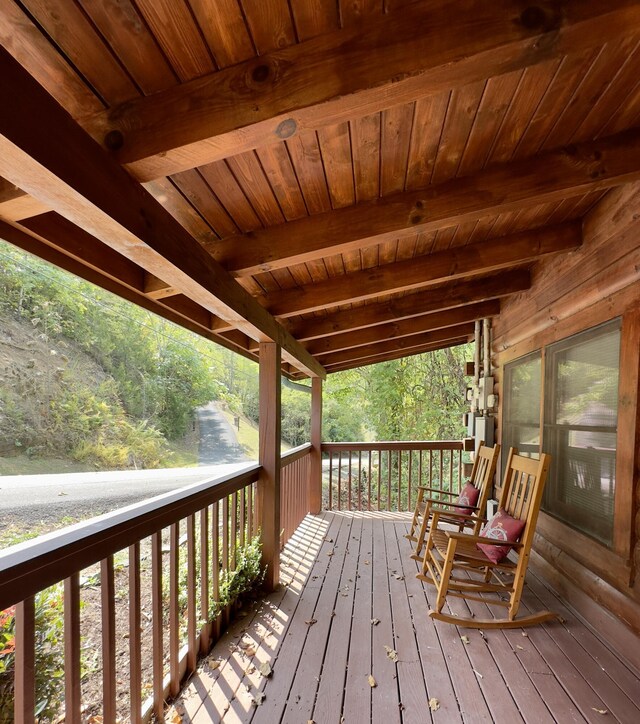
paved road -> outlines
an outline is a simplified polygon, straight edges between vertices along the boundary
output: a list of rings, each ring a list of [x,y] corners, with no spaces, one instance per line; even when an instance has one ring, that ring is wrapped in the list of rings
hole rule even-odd
[[[0,477],[0,531],[10,523],[26,528],[43,524],[50,526],[70,517],[75,519],[97,515],[179,488],[240,469],[250,463],[238,443],[233,429],[212,402],[198,413],[201,431],[200,468],[103,472]]]

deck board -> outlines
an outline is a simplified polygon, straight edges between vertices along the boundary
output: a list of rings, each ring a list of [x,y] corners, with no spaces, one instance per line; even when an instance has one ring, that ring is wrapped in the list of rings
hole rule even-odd
[[[343,512],[308,516],[284,550],[282,562],[283,586],[235,622],[200,666],[174,707],[184,723],[205,724],[212,722],[297,723],[311,721],[317,724],[380,722],[387,724],[524,721],[528,724],[555,722],[640,721],[640,677],[533,573],[529,573],[522,604],[525,611],[548,607],[558,612],[564,621],[531,628],[480,632],[431,621],[427,616],[435,591],[416,579],[417,564],[409,558],[410,546],[404,538],[409,521],[405,514]],[[453,599],[449,610],[484,617],[492,610],[484,604]],[[260,675],[258,666],[268,660],[274,672],[268,679]],[[397,652],[397,663],[387,656],[385,645]],[[257,707],[250,700],[261,693],[265,697]],[[429,710],[431,698],[438,700],[439,709]],[[373,674],[377,685],[371,688],[367,675]]]

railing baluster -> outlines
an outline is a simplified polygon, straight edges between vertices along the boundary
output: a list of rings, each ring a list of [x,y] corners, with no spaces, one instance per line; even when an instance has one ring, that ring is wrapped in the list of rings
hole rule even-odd
[[[108,724],[116,724],[116,675],[115,652],[115,595],[113,554],[101,561],[100,579],[101,595],[102,623],[103,709],[103,723]]]
[[[129,663],[130,681],[130,717],[132,724],[139,724],[142,720],[141,711],[142,707],[141,684],[141,592],[140,573],[140,543],[138,542],[129,547],[129,643],[130,659]]]
[[[220,581],[220,534],[219,505],[218,500],[212,504],[212,554],[211,569],[212,591],[212,599],[215,603],[218,610],[218,617],[215,624],[214,638],[217,639],[220,633],[219,607],[220,597],[220,591],[219,587]]]
[[[80,627],[80,575],[78,571],[64,581],[64,667],[65,689],[65,722],[72,724],[81,724],[81,667],[80,654],[81,650]]]
[[[169,533],[169,651],[170,673],[170,693],[173,698],[179,693],[180,687],[179,659],[180,639],[179,590],[179,547],[180,523],[175,523],[170,526]]]
[[[353,451],[349,450],[348,457],[348,471],[347,475],[348,491],[348,505],[347,510],[352,511],[352,452]]]
[[[209,509],[206,507],[200,511],[200,618],[204,623],[200,632],[200,653],[204,655],[208,653],[211,643],[211,623],[209,619],[209,596],[210,592],[209,575]]]
[[[328,501],[328,506],[329,510],[333,510],[333,459],[334,457],[333,452],[329,452],[329,478]]]
[[[240,492],[240,519],[239,523],[240,535],[240,543],[241,547],[244,547],[246,542],[245,534],[246,528],[246,488],[243,488]]]
[[[160,723],[164,721],[163,663],[163,620],[162,583],[162,532],[158,531],[152,535],[152,640],[153,646],[152,650],[153,662],[153,694],[154,704],[153,708],[156,718]]]
[[[195,519],[194,515],[189,515],[186,520],[187,534],[187,638],[188,645],[187,664],[187,670],[189,674],[196,670],[197,655],[196,644],[197,627],[196,610],[196,570]]]
[[[397,496],[397,510],[400,511],[402,510],[402,502],[401,498],[402,490],[402,451],[398,449],[397,454],[398,475]]]
[[[229,497],[226,495],[222,502],[222,570],[225,572],[229,570]]]
[[[342,452],[339,452],[338,461],[338,482],[337,487],[338,507],[338,511],[342,510],[341,490],[342,468]]]
[[[391,511],[392,503],[392,452],[390,448],[387,452],[387,459],[388,463],[387,466],[388,470],[387,483],[387,510]]]
[[[237,558],[237,529],[238,507],[238,498],[237,493],[233,493],[231,497],[231,510],[232,514],[231,521],[231,530],[230,534],[231,550],[231,568],[235,571]]]
[[[377,494],[377,508],[379,512],[381,509],[381,499],[382,477],[382,451],[378,449],[377,453],[378,465]]]
[[[14,661],[15,668],[14,691],[14,715],[16,724],[33,724],[35,717],[35,702],[36,698],[35,683],[35,598],[31,596],[16,605],[15,614],[15,637],[16,653]]]

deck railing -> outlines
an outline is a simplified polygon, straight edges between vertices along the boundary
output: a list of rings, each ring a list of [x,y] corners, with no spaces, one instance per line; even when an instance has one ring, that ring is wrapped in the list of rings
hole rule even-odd
[[[48,676],[64,676],[64,721],[79,722],[99,711],[105,724],[119,718],[141,723],[154,712],[162,720],[165,697],[177,694],[186,672],[195,670],[197,653],[207,651],[218,636],[229,612],[224,588],[239,563],[241,550],[255,532],[255,486],[261,467],[250,464],[240,472],[184,488],[27,542],[0,553],[0,608],[15,616],[14,704],[16,722],[33,724],[44,697]],[[99,701],[83,701],[86,669],[102,670],[96,676]],[[46,655],[59,657],[50,672],[38,670],[40,654],[46,649]],[[51,622],[51,606],[61,609],[58,623],[43,631],[43,618]],[[143,674],[143,664],[152,662],[151,672]],[[58,626],[64,630],[46,638]],[[91,606],[93,615],[86,621]]]
[[[464,474],[463,450],[465,445],[460,441],[426,441],[422,442],[391,442],[323,443],[323,495],[324,507],[330,510],[381,511],[413,511],[418,485],[424,485],[443,490],[458,491]]]
[[[306,515],[309,511],[309,489],[311,456],[312,448],[311,444],[307,443],[291,450],[282,455],[281,486],[280,490],[281,542],[281,549],[292,536]]]

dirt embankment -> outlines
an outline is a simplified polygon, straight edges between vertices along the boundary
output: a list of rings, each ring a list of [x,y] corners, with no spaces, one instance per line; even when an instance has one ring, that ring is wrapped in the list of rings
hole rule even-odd
[[[31,449],[38,451],[46,447],[48,442],[45,435],[46,424],[50,409],[51,401],[58,398],[63,388],[71,378],[76,383],[94,389],[108,378],[103,369],[88,355],[77,347],[72,341],[61,339],[52,340],[36,323],[7,314],[0,314],[0,457],[16,455]]]

